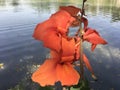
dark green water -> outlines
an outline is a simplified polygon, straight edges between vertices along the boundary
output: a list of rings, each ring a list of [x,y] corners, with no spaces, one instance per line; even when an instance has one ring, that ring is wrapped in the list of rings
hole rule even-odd
[[[0,0],[0,61],[3,65],[3,67],[0,71],[0,90],[7,90],[14,87],[22,82],[24,85],[26,89],[24,90],[35,90],[32,88],[35,88],[34,83],[33,83],[28,80],[25,79],[30,77],[31,73],[35,67],[34,65],[41,64],[45,58],[47,53],[48,53],[48,50],[42,47],[42,43],[37,41],[32,38],[32,35],[35,27],[37,23],[41,22],[47,19],[50,15],[58,10],[59,6],[64,5],[73,5],[81,8],[81,4],[82,0],[28,0]],[[84,51],[89,59],[95,72],[98,77],[98,81],[94,82],[90,76],[90,75],[89,71],[85,69],[86,71],[86,75],[88,78],[90,85],[91,90],[120,90],[120,0],[88,0],[86,4],[86,12],[89,22],[89,27],[93,27],[94,28],[99,32],[102,37],[108,41],[108,44],[104,46],[100,45],[96,48],[94,52],[90,52],[90,46],[88,43],[84,43]],[[73,28],[71,29],[71,36],[74,32]]]

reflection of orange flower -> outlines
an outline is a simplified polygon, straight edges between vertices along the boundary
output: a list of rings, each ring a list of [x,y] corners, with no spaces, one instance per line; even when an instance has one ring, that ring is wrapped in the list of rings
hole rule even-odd
[[[78,83],[80,77],[78,73],[73,67],[71,61],[72,63],[73,58],[67,58],[69,57],[64,58],[64,61],[62,60],[63,58],[59,57],[59,54],[58,54],[53,51],[50,53],[52,54],[51,58],[46,60],[34,74],[33,72],[32,79],[33,81],[37,82],[42,86],[50,85],[54,85],[55,82],[60,81],[62,85],[69,86],[74,85]]]

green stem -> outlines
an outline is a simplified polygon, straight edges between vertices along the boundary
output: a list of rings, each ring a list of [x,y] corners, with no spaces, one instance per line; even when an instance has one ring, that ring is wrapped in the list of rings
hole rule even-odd
[[[81,75],[81,79],[84,79],[84,73],[83,60],[83,52],[82,39],[82,23],[80,23],[80,33],[79,31],[81,39],[80,40],[80,67]]]
[[[70,90],[70,87],[68,87],[68,90]]]
[[[81,38],[80,41],[80,69],[81,79],[84,80],[84,72],[83,59],[83,49],[82,42],[83,44],[82,40],[83,42],[82,34],[83,30],[82,25],[82,19],[84,12],[84,2],[86,1],[83,0],[83,2],[82,7],[81,16],[78,17],[80,22],[80,26],[79,30],[80,38]]]

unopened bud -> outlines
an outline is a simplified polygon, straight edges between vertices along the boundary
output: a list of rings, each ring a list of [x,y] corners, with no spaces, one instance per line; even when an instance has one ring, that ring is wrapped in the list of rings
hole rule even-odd
[[[96,82],[98,80],[96,76],[93,74],[92,73],[92,77]]]

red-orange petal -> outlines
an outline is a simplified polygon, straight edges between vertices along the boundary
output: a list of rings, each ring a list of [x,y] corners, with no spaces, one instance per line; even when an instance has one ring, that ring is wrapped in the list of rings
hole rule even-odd
[[[93,75],[94,73],[92,67],[88,59],[84,53],[83,57],[83,61],[88,69]]]
[[[59,53],[56,52],[52,50],[50,51],[51,57],[49,58],[56,59],[57,59],[59,63],[62,63],[67,62],[72,63],[74,59],[74,55],[68,56],[61,56],[61,52]]]
[[[54,82],[60,81],[63,86],[66,85],[64,86],[69,86],[77,84],[79,81],[80,76],[79,75],[77,71],[71,66],[73,65],[68,62],[64,62],[60,64],[58,61],[59,60],[51,59],[47,59],[38,69],[38,70],[33,73],[32,77],[31,77],[33,81],[38,83],[42,86],[50,85],[54,85],[56,83]]]
[[[92,43],[92,48],[91,49],[94,50],[95,47],[97,47],[95,45],[97,45],[97,44],[107,44],[107,42],[99,34],[96,30],[89,28],[85,30],[85,32],[83,36],[83,39],[89,42]],[[94,46],[93,46],[94,45]]]
[[[58,59],[59,61],[60,56],[58,52],[51,50],[50,51],[50,58],[53,59]]]
[[[97,45],[96,44],[92,44],[91,46],[91,50],[94,51],[94,49],[95,49]]]
[[[65,63],[61,64],[58,64],[56,69],[58,81],[60,81],[63,87],[64,85],[67,86],[75,85],[79,82],[80,76],[76,70],[74,69],[70,63]]]
[[[77,16],[78,12],[81,12],[81,9],[74,6],[60,6],[60,10],[64,10],[68,12],[71,16]]]
[[[60,63],[62,63],[67,62],[72,63],[74,59],[74,55],[70,55],[72,56],[68,56],[62,57]]]
[[[32,77],[31,77],[33,81],[38,83],[42,86],[50,85],[54,85],[55,82],[57,82],[56,72],[56,68],[55,70],[57,64],[56,61],[57,60],[48,59],[44,62],[45,63],[41,65],[38,69],[38,70],[33,73]]]
[[[68,32],[68,29],[71,24],[75,19],[67,12],[63,10],[60,10],[54,14],[49,18],[53,21],[55,22],[53,23],[55,23],[58,30],[61,34],[64,34]]]
[[[45,47],[49,48],[56,51],[57,52],[59,52],[61,48],[60,41],[61,43],[61,37],[59,37],[59,34],[53,29],[55,28],[52,28],[48,30],[44,35],[43,42]]]
[[[34,38],[38,40],[43,40],[44,36],[44,32],[45,34],[48,29],[56,26],[54,22],[55,21],[53,21],[49,19],[50,20],[47,20],[43,22],[38,24],[35,29],[33,35]]]
[[[75,37],[76,41],[75,48],[75,60],[78,60],[80,57],[80,37]]]
[[[74,6],[60,6],[60,10],[64,10],[68,12],[71,16],[75,18],[76,19],[72,22],[71,26],[74,27],[79,26],[79,19],[78,21],[77,16],[78,12],[81,12],[81,9]]]
[[[63,37],[62,38],[62,56],[64,57],[65,56],[69,56],[74,55],[75,51],[75,42],[74,38],[72,38],[69,40]]]

